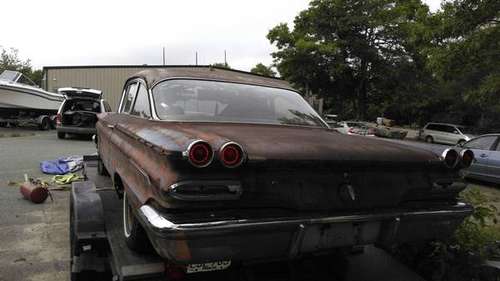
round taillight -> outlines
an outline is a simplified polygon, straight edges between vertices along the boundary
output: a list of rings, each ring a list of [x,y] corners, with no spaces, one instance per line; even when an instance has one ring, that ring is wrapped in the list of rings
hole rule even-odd
[[[472,150],[466,149],[464,150],[462,150],[460,154],[461,158],[461,164],[463,168],[467,168],[470,167],[474,160],[475,155],[474,154]]]
[[[246,157],[242,148],[239,144],[232,142],[228,142],[222,146],[219,152],[219,156],[221,163],[225,166],[230,168],[234,168],[240,166]]]
[[[450,168],[454,168],[457,164],[459,159],[459,155],[457,151],[453,149],[447,149],[443,152],[442,157],[442,158],[446,167]]]
[[[201,140],[198,140],[191,143],[188,148],[187,153],[188,159],[191,164],[196,167],[202,168],[208,166],[212,162],[214,154],[212,149],[210,145],[206,142]]]

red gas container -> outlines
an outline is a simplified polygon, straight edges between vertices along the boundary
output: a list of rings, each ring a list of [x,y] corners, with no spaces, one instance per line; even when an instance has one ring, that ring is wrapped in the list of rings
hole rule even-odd
[[[20,187],[20,191],[24,197],[24,198],[29,200],[33,202],[34,203],[42,203],[47,199],[48,195],[48,189],[35,185],[29,182],[23,182]]]

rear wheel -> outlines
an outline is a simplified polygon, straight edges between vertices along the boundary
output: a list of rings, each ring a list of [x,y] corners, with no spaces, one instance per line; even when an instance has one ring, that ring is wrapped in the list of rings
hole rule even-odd
[[[41,121],[39,125],[40,130],[50,130],[51,126],[51,121],[50,121],[49,117],[45,117],[41,119]]]
[[[461,147],[462,146],[464,145],[466,141],[464,140],[459,140],[457,143],[457,145]]]
[[[57,132],[57,137],[60,139],[64,139],[66,135],[66,133],[62,132]]]
[[[123,225],[124,235],[126,242],[127,246],[131,249],[138,252],[147,253],[152,251],[152,247],[145,231],[140,224],[134,214],[129,202],[127,193],[125,191],[123,198]]]
[[[429,143],[433,143],[434,141],[432,136],[427,136],[425,139],[426,142]]]

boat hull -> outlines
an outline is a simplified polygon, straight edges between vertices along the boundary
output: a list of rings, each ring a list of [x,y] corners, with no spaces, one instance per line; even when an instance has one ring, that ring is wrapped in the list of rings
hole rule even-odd
[[[6,84],[0,83],[0,109],[16,109],[39,110],[57,111],[64,98],[60,95],[44,91],[36,88],[19,86],[11,84]]]

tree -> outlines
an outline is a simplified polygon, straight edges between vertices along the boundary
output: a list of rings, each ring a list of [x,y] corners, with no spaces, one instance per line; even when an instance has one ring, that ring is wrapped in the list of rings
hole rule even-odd
[[[496,0],[455,0],[444,4],[442,10],[433,15],[434,21],[441,23],[434,30],[432,45],[427,52],[429,58],[428,65],[438,80],[441,87],[453,101],[448,107],[447,111],[455,112],[457,121],[483,127],[495,127],[500,128],[500,119],[497,117],[500,113],[500,52],[500,2]]]
[[[42,81],[42,77],[43,75],[42,70],[34,70],[31,65],[31,61],[29,59],[23,60],[19,57],[18,50],[14,48],[5,49],[0,45],[0,73],[6,70],[11,70],[21,72],[29,78],[38,85],[40,86]]]
[[[382,0],[313,0],[307,10],[301,12],[295,19],[293,31],[285,23],[275,27],[269,32],[267,37],[279,50],[271,54],[279,72],[283,77],[304,90],[309,90],[331,101],[337,112],[342,112],[347,116],[354,111],[359,119],[366,118],[371,105],[379,105],[397,90],[398,85],[393,80],[415,76],[416,52],[411,48],[419,43],[409,36],[413,35],[418,36],[417,27],[428,15],[428,7],[419,0],[396,1]],[[379,111],[368,115],[380,114]]]
[[[256,66],[251,69],[251,72],[257,74],[272,77],[276,77],[276,73],[272,68],[265,65],[261,63],[258,63]]]

